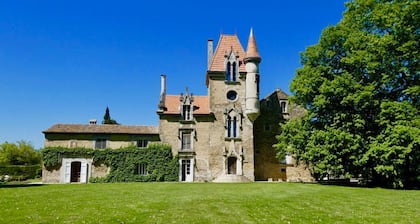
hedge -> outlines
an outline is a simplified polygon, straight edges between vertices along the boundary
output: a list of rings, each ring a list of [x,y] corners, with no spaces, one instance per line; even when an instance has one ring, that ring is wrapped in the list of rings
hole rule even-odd
[[[25,180],[40,177],[41,172],[42,168],[40,164],[36,165],[0,165],[0,176],[4,176],[6,175],[10,176],[8,180]]]

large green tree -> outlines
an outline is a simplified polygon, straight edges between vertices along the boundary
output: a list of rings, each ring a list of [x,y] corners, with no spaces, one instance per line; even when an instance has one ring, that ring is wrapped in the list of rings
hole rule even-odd
[[[347,9],[338,25],[327,27],[322,33],[318,44],[309,47],[301,55],[302,67],[298,69],[290,87],[293,94],[292,101],[307,109],[306,116],[283,126],[276,146],[279,158],[288,153],[294,154],[299,159],[307,162],[315,176],[319,178],[327,174],[342,175],[349,177],[363,177],[377,184],[398,187],[414,187],[420,185],[420,65],[419,43],[420,37],[420,2],[415,0],[354,0],[346,3]]]

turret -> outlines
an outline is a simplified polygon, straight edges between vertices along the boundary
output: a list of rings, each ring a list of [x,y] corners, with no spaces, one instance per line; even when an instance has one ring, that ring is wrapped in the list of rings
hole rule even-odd
[[[260,113],[259,98],[259,63],[261,62],[261,58],[259,54],[256,46],[256,42],[253,34],[253,30],[251,29],[248,42],[247,48],[244,59],[245,67],[247,74],[246,73],[245,98],[245,112],[248,117],[252,122],[256,120]]]

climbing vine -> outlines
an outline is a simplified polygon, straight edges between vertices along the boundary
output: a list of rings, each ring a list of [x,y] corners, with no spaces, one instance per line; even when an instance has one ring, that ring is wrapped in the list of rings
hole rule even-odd
[[[90,182],[129,182],[140,181],[144,182],[155,181],[178,181],[178,159],[173,157],[171,147],[166,144],[151,144],[146,148],[138,148],[133,146],[117,149],[110,149],[98,150],[86,148],[74,148],[50,147],[42,149],[42,156],[45,168],[49,170],[57,169],[61,167],[62,158],[93,158],[93,165],[98,166],[103,164],[111,168],[108,175],[104,177],[95,177],[90,179]],[[139,174],[137,171],[139,164],[143,164],[146,170],[145,174]]]

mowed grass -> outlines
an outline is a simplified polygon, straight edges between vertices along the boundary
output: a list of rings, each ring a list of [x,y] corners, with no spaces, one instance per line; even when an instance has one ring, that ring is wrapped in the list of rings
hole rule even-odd
[[[214,183],[117,183],[115,184],[83,184],[49,185],[17,187],[0,186],[0,223],[420,223],[420,191],[410,190],[396,190],[376,188],[357,188],[311,184],[285,183],[228,183],[224,184]]]

